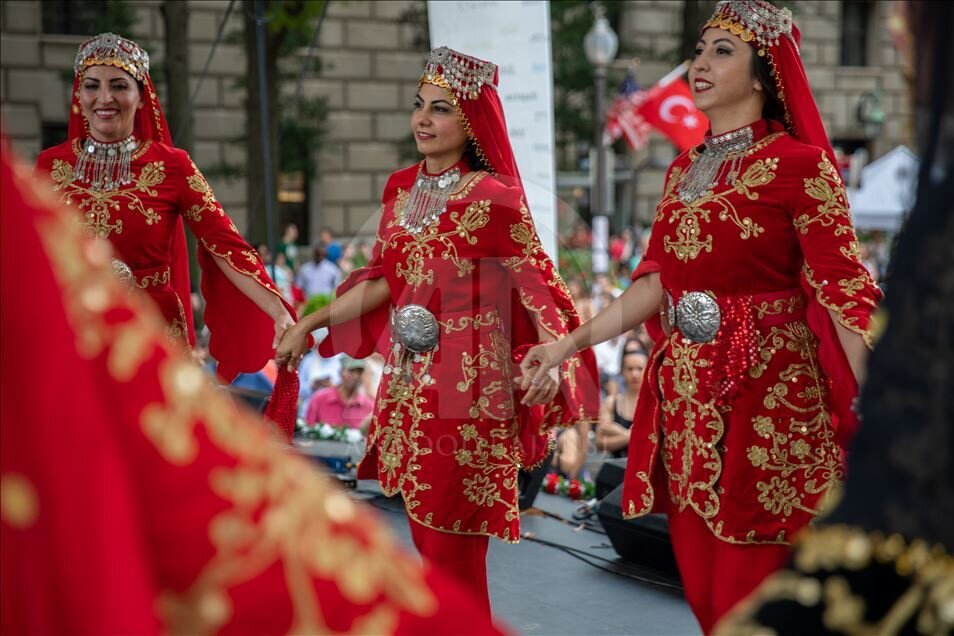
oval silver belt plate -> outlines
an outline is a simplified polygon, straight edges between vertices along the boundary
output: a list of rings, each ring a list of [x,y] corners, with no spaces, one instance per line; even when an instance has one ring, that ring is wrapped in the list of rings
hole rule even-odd
[[[693,342],[700,343],[710,342],[715,338],[721,325],[721,312],[718,304],[714,298],[703,292],[689,292],[680,298],[675,309],[675,324],[683,335]]]
[[[416,304],[408,304],[395,311],[392,317],[392,332],[395,340],[409,350],[415,353],[424,353],[432,350],[438,345],[439,331],[439,326],[434,314],[424,307]]]

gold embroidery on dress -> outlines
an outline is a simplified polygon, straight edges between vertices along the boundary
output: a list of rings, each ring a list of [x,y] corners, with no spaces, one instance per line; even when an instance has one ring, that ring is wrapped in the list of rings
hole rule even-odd
[[[169,284],[171,273],[171,269],[167,266],[163,271],[154,273],[140,278],[135,282],[138,288],[145,289],[151,286],[163,286]]]
[[[476,331],[482,328],[494,325],[498,318],[497,310],[491,310],[482,314],[479,313],[472,317],[469,316],[459,317],[455,323],[454,319],[450,319],[445,321],[438,320],[438,324],[442,326],[445,334],[449,334],[466,330],[469,327]]]
[[[779,373],[778,380],[770,386],[763,402],[767,415],[755,416],[752,422],[755,433],[769,445],[753,445],[745,450],[752,467],[771,473],[755,483],[759,494],[757,499],[769,513],[779,516],[784,524],[796,509],[816,516],[820,510],[804,502],[805,496],[823,495],[843,478],[839,451],[826,401],[826,395],[815,353],[818,343],[804,320],[798,320],[785,325],[772,327],[766,336],[760,336],[760,357],[767,364],[775,352],[783,348],[799,354],[802,362],[789,365]],[[779,407],[786,411],[785,417],[773,414]],[[799,481],[803,486],[801,490],[796,485]]]
[[[258,284],[267,289],[274,294],[281,296],[280,292],[276,289],[268,278],[261,279],[261,270],[253,266],[259,262],[258,257],[254,252],[244,249],[241,253],[245,258],[249,262],[253,265],[252,270],[246,270],[241,268],[234,263],[232,259],[232,250],[221,251],[217,244],[210,243],[204,238],[200,238],[202,245],[212,254],[216,257],[223,259],[234,271],[254,279]]]
[[[405,237],[409,239],[402,248],[402,253],[408,255],[404,265],[397,264],[395,270],[397,276],[406,280],[408,285],[416,289],[423,284],[433,284],[434,274],[432,269],[426,269],[425,261],[434,257],[439,246],[444,248],[439,258],[449,261],[457,268],[459,277],[463,277],[472,272],[475,266],[470,259],[460,258],[453,237],[459,237],[471,245],[476,245],[477,240],[475,232],[488,224],[490,220],[490,200],[472,202],[463,212],[452,212],[448,216],[453,225],[452,229],[443,232],[439,232],[439,220],[433,223],[420,233],[410,233],[403,229],[396,232],[389,238],[385,246],[399,237]],[[397,208],[403,201],[406,205],[407,195],[398,189],[395,215],[388,227],[395,226],[403,213],[403,207]]]
[[[122,303],[126,293],[116,282],[110,268],[104,269],[111,262],[112,251],[108,243],[80,236],[80,227],[61,214],[40,221],[39,235],[50,258],[59,283],[64,291],[64,308],[75,333],[78,354],[88,359],[94,358],[108,349],[107,368],[112,377],[124,382],[134,376],[150,353],[149,343],[140,335],[148,319],[140,317],[133,321],[115,323],[106,321],[103,313],[106,308],[127,302],[140,302],[138,296]],[[99,267],[87,267],[90,260]],[[153,316],[153,312],[143,312],[144,316]]]
[[[671,356],[663,358],[662,366],[673,367],[672,380],[675,399],[662,401],[661,407],[668,425],[663,432],[663,460],[669,479],[671,497],[682,512],[689,504],[702,518],[710,518],[719,513],[720,500],[715,490],[715,485],[722,472],[722,459],[716,447],[724,435],[725,427],[723,416],[712,400],[701,401],[699,393],[697,369],[708,367],[711,361],[700,355],[705,344],[686,342],[681,338],[671,338],[670,343]],[[691,469],[699,461],[706,470],[707,481],[690,482]],[[679,449],[681,470],[675,468],[673,452]],[[697,491],[701,491],[705,498],[704,504],[700,506],[693,495]],[[706,438],[697,435],[696,430],[709,432]],[[672,491],[672,480],[678,483],[678,491]]]
[[[825,308],[835,312],[841,325],[861,336],[870,350],[873,345],[871,329],[864,329],[859,326],[859,317],[847,315],[850,311],[859,305],[858,301],[853,300],[845,302],[840,305],[835,304],[826,293],[827,280],[817,281],[815,273],[808,263],[804,263],[802,270],[805,277],[810,286],[816,290],[816,299]],[[859,276],[866,279],[871,286],[875,285],[868,274],[863,272]],[[839,286],[850,285],[851,278],[838,281]]]
[[[774,180],[778,168],[779,158],[758,159],[743,171],[741,177],[732,188],[719,193],[708,190],[690,205],[680,200],[676,188],[687,176],[681,167],[673,168],[665,187],[665,193],[657,209],[655,220],[657,223],[667,216],[670,224],[677,224],[673,236],[663,236],[664,251],[673,253],[678,259],[687,262],[696,258],[703,252],[711,252],[713,247],[713,236],[709,234],[702,238],[703,226],[710,223],[710,213],[717,214],[719,220],[731,222],[738,227],[743,240],[760,236],[765,230],[750,217],[743,217],[727,196],[735,192],[751,200],[756,200],[759,196],[756,190]],[[754,144],[745,154],[746,158],[780,138],[785,133],[775,133]],[[688,155],[693,161],[699,154],[693,148]]]
[[[801,536],[792,568],[774,573],[749,597],[734,608],[721,623],[716,635],[751,636],[769,633],[756,614],[762,608],[790,601],[819,614],[826,630],[849,634],[893,634],[914,631],[925,634],[950,633],[954,622],[945,608],[950,602],[951,582],[954,578],[954,560],[941,545],[932,546],[921,540],[908,541],[896,534],[886,536],[882,533],[844,524],[838,524],[814,530]],[[907,585],[888,607],[876,608],[877,621],[866,620],[865,594],[852,595],[848,579],[832,574],[845,570],[855,572],[887,566],[897,572]]]
[[[158,611],[170,632],[197,634],[219,630],[232,615],[227,589],[243,583],[277,562],[285,573],[293,612],[292,632],[319,633],[328,631],[315,595],[312,573],[336,584],[342,595],[360,605],[383,599],[376,609],[356,618],[350,628],[359,633],[392,630],[402,609],[425,617],[437,610],[437,601],[416,566],[400,554],[387,533],[357,521],[355,505],[303,462],[287,456],[268,440],[265,431],[248,424],[210,383],[201,370],[186,361],[168,357],[158,368],[162,398],[143,409],[139,420],[144,433],[166,460],[182,465],[197,457],[196,429],[203,428],[211,444],[238,460],[235,466],[221,467],[209,473],[210,486],[229,506],[211,520],[208,534],[215,552],[186,591],[164,590],[159,596]],[[115,280],[110,267],[111,251],[106,243],[81,239],[79,227],[60,214],[39,220],[38,232],[63,291],[66,314],[75,332],[77,351],[89,360],[105,353],[108,372],[121,383],[132,379],[157,350],[169,353],[162,341],[151,338],[158,326],[153,309],[145,305],[120,323],[103,319],[110,309],[139,306],[139,296],[129,296]],[[359,537],[335,531],[345,526]]]
[[[187,183],[190,189],[202,195],[202,203],[192,205],[184,214],[185,217],[194,221],[198,222],[202,220],[202,213],[207,211],[212,212],[218,212],[219,216],[224,216],[225,212],[218,203],[210,186],[193,161],[190,160],[190,164],[193,170],[193,174],[187,177]]]
[[[72,205],[75,199],[77,207],[84,215],[84,220],[80,224],[90,232],[101,238],[108,238],[112,233],[121,234],[123,229],[123,220],[119,219],[112,223],[112,213],[119,213],[121,209],[120,201],[125,199],[130,210],[143,216],[147,225],[157,224],[161,217],[150,207],[145,207],[139,193],[155,198],[158,193],[154,188],[165,180],[164,162],[160,161],[147,163],[142,169],[138,176],[132,175],[133,184],[112,190],[93,190],[73,182],[72,165],[55,158],[50,175],[54,182],[54,191],[63,191],[59,202]]]
[[[768,316],[776,316],[784,313],[793,314],[805,305],[805,298],[799,294],[788,298],[782,298],[771,302],[767,301],[762,301],[759,305],[753,306],[756,313],[756,318],[760,320]]]
[[[838,172],[823,152],[820,163],[816,164],[820,171],[818,177],[804,179],[804,189],[806,194],[821,203],[816,207],[817,215],[801,214],[794,221],[794,227],[804,235],[808,233],[811,225],[816,224],[825,228],[835,225],[834,236],[841,236],[852,231],[851,221],[844,189]]]

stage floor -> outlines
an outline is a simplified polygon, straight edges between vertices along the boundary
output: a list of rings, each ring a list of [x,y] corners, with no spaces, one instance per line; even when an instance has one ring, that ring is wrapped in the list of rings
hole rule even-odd
[[[696,636],[700,631],[675,581],[666,579],[664,575],[620,561],[594,514],[589,525],[594,529],[582,528],[571,516],[579,504],[563,497],[539,493],[530,511],[522,516],[522,532],[533,535],[513,546],[491,539],[488,561],[490,596],[495,617],[518,634],[575,635],[624,634]],[[380,515],[413,553],[407,518],[400,500],[383,498],[375,481],[360,481],[354,495],[381,510]]]

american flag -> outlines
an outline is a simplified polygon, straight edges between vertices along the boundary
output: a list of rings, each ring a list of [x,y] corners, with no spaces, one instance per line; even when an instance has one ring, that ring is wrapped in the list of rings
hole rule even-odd
[[[630,71],[620,86],[616,97],[607,111],[604,126],[604,136],[607,143],[611,143],[624,136],[632,150],[638,150],[647,144],[652,127],[637,110],[647,98],[647,92],[643,90],[637,82],[634,74]]]

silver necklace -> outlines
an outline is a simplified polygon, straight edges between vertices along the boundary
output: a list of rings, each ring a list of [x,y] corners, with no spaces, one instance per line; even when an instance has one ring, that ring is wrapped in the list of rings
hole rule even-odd
[[[88,138],[84,141],[74,169],[74,181],[89,184],[92,190],[111,190],[123,185],[131,184],[131,163],[132,155],[138,146],[138,141],[131,135],[119,142],[105,143]]]
[[[436,220],[446,211],[446,205],[455,184],[459,182],[461,175],[460,169],[455,167],[438,175],[424,175],[422,164],[401,215],[399,224],[409,232],[413,234],[419,233]]]
[[[734,186],[738,178],[742,160],[754,141],[754,134],[750,125],[734,131],[706,139],[704,149],[690,166],[677,189],[680,199],[685,202],[690,203],[698,199],[718,185],[726,165],[728,170],[725,174],[725,185]]]

